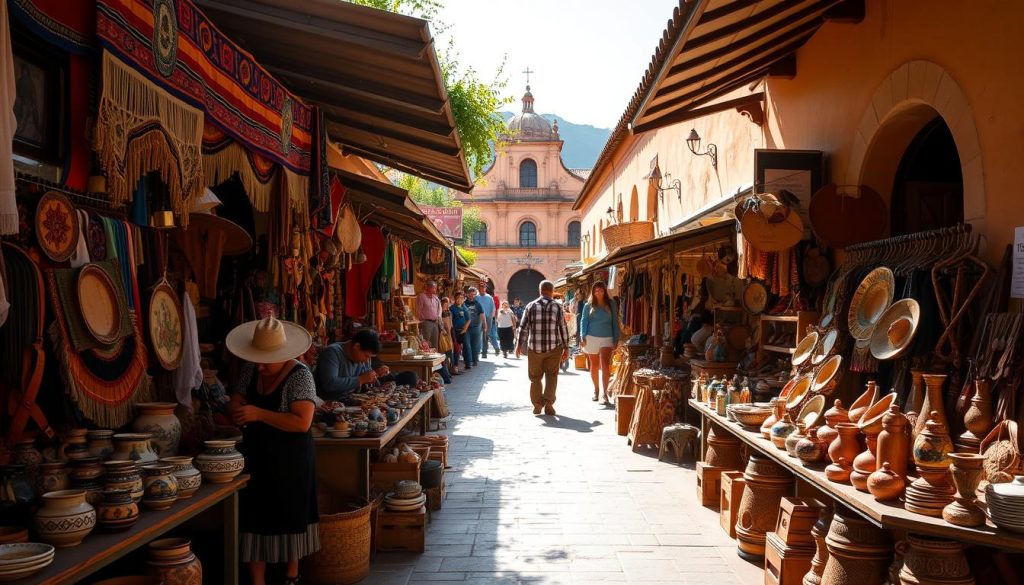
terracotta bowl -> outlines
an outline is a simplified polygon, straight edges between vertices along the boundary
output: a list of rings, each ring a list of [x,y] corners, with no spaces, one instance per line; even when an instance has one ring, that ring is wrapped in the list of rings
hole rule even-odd
[[[868,408],[857,423],[860,430],[866,435],[878,435],[882,429],[882,422],[884,415],[888,412],[889,408],[895,401],[897,397],[896,393],[892,392],[882,397]]]
[[[735,420],[743,426],[759,428],[770,415],[772,411],[770,407],[762,407],[750,405],[735,405],[730,408],[730,411]]]
[[[822,395],[815,395],[806,401],[800,411],[795,422],[803,425],[805,430],[815,427],[823,422],[823,415],[826,403],[826,398]]]
[[[792,356],[791,362],[793,366],[800,366],[809,360],[819,340],[819,336],[817,332],[812,331],[803,337],[798,343]]]
[[[805,401],[809,398],[812,381],[811,376],[802,376],[798,378],[786,397],[786,407],[791,416],[795,415],[803,405]]]
[[[827,359],[816,371],[813,378],[812,389],[815,392],[827,396],[833,392],[838,383],[841,378],[841,367],[843,363],[843,357],[837,354]]]

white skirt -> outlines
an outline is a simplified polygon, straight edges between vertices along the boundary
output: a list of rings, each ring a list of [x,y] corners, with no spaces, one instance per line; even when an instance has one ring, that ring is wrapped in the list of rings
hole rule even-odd
[[[612,337],[599,337],[588,335],[586,337],[586,344],[583,349],[585,353],[592,355],[599,354],[602,349],[607,348],[614,348],[615,344]]]

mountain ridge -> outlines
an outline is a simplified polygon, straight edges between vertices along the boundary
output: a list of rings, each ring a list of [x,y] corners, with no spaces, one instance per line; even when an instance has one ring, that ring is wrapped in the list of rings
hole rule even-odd
[[[600,128],[587,124],[576,124],[557,114],[543,113],[542,117],[552,123],[557,118],[559,126],[559,136],[564,143],[562,151],[562,158],[566,167],[573,169],[588,169],[592,168],[611,133],[611,128]],[[502,111],[501,116],[506,122],[514,116],[514,112]]]

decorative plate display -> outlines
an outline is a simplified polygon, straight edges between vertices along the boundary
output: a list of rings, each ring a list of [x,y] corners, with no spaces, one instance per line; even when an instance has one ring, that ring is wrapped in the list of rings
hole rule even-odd
[[[764,311],[768,302],[768,291],[764,284],[758,281],[751,281],[745,288],[742,295],[742,303],[745,309],[750,313],[754,315],[758,315]]]
[[[108,273],[97,264],[89,264],[82,267],[77,277],[77,293],[83,321],[92,336],[102,344],[109,345],[118,341],[123,310],[114,283]]]
[[[41,197],[37,206],[35,218],[35,231],[38,242],[43,252],[52,260],[56,262],[62,262],[68,260],[74,253],[77,246],[79,234],[79,216],[72,202],[64,195],[56,191],[48,191]]]
[[[150,298],[148,316],[148,328],[153,352],[162,368],[172,370],[179,366],[182,358],[184,338],[183,327],[183,311],[179,301],[173,289],[165,282],[161,282],[154,289]]]

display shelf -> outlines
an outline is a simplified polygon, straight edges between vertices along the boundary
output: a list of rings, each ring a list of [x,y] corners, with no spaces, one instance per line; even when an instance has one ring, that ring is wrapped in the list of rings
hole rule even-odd
[[[779,450],[758,431],[748,430],[736,423],[719,416],[705,405],[690,398],[689,405],[701,414],[703,437],[707,435],[706,425],[714,423],[716,427],[732,434],[751,447],[787,469],[805,484],[841,503],[878,527],[955,540],[1017,553],[1024,552],[1024,537],[997,528],[990,523],[978,528],[959,527],[948,523],[941,519],[914,513],[906,510],[901,502],[878,502],[868,493],[858,491],[853,486],[829,481],[824,474],[825,463],[810,467],[804,466],[800,461],[789,456],[785,450]],[[706,447],[702,444],[702,454]]]
[[[389,425],[386,431],[379,437],[356,437],[340,438],[320,437],[313,440],[318,448],[343,448],[382,449],[395,439],[398,435],[415,417],[422,410],[427,409],[427,416],[429,420],[429,404],[434,394],[433,389],[420,394],[415,405],[402,415],[396,423]],[[422,434],[427,433],[424,427]]]

